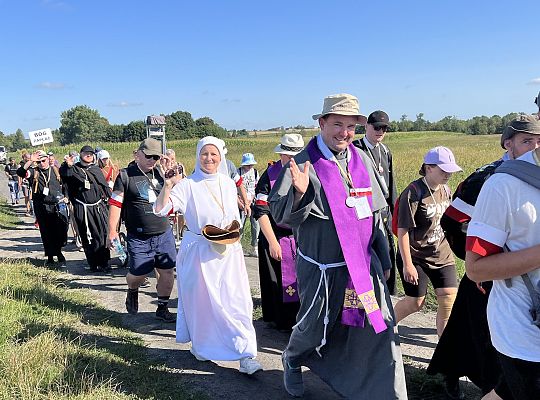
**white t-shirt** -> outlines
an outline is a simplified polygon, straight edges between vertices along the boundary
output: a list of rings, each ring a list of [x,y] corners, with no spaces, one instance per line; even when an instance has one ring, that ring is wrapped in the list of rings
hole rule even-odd
[[[242,171],[242,167],[239,168],[239,173],[242,178],[242,183],[246,190],[247,196],[249,201],[253,201],[255,197],[255,189],[258,182],[259,177],[257,172],[256,172],[255,168],[251,168],[249,171],[245,172]]]
[[[482,187],[466,236],[480,238],[480,244],[476,243],[476,249],[469,249],[480,254],[479,250],[492,254],[502,251],[505,245],[512,251],[524,249],[540,244],[540,191],[517,178],[507,174],[493,174]],[[511,279],[512,285],[509,289],[503,280],[495,280],[489,297],[487,315],[493,346],[501,353],[510,357],[533,362],[540,362],[540,329],[533,324],[529,310],[532,305],[531,297],[520,275]],[[537,287],[540,277],[540,259],[539,268],[529,273],[532,283]],[[519,159],[535,164],[532,152],[528,152]]]

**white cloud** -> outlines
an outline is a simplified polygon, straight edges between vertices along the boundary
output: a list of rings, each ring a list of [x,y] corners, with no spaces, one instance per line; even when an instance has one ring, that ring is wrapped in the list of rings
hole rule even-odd
[[[45,81],[35,85],[35,87],[43,89],[57,90],[61,90],[66,88],[67,87],[64,83],[56,82],[51,82]]]
[[[240,103],[241,101],[241,99],[235,98],[231,99],[227,98],[225,98],[221,100],[224,103]]]
[[[119,101],[121,102],[111,103],[107,104],[107,106],[112,107],[120,107],[124,108],[129,107],[134,107],[141,106],[144,104],[141,102],[135,102]]]
[[[540,78],[535,78],[531,80],[527,83],[530,85],[540,85]]]

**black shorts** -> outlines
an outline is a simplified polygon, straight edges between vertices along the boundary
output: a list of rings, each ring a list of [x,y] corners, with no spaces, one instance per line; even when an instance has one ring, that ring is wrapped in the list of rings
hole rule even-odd
[[[495,388],[495,392],[504,400],[535,400],[540,399],[540,362],[533,362],[512,358],[497,352],[497,355],[501,364],[502,374],[501,378]]]
[[[399,252],[396,258],[396,263],[402,282],[405,294],[411,297],[424,297],[427,293],[428,282],[431,282],[435,289],[442,288],[457,288],[457,278],[455,265],[434,269],[421,266],[413,262],[415,267],[418,272],[418,286],[405,281],[403,275],[403,262]]]

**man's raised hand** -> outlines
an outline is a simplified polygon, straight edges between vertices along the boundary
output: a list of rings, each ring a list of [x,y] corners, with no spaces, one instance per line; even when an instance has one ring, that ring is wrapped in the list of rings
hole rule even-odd
[[[292,184],[296,191],[301,195],[305,194],[307,190],[309,183],[309,176],[310,162],[306,161],[304,165],[304,170],[300,172],[300,170],[294,159],[290,159],[290,169],[292,181]]]

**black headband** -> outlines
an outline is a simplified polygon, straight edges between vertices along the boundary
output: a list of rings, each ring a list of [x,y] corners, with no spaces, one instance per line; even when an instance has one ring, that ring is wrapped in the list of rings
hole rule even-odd
[[[302,145],[301,147],[294,147],[288,146],[281,144],[280,145],[281,149],[286,151],[295,152],[299,152],[303,149]]]

